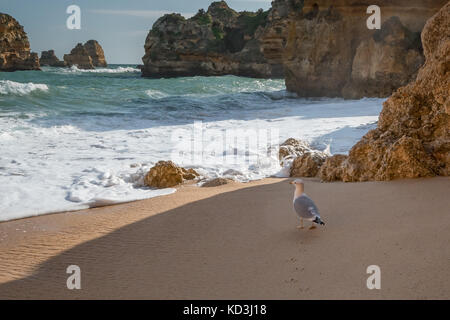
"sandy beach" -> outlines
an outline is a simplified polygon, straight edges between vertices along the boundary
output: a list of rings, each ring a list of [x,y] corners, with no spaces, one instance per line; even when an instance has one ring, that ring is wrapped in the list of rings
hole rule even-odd
[[[347,183],[321,183],[316,179],[306,179],[306,191],[316,202],[326,223],[325,227],[314,230],[297,230],[298,221],[291,208],[293,189],[286,179],[266,179],[245,184],[236,183],[212,188],[201,188],[185,185],[174,194],[142,201],[75,212],[56,214],[0,223],[0,299],[45,299],[50,298],[73,299],[314,299],[450,299],[450,225],[449,204],[450,178],[434,178],[387,182]],[[70,264],[81,267],[81,290],[68,290],[66,269]],[[368,290],[366,267],[377,264],[381,269],[381,290]]]

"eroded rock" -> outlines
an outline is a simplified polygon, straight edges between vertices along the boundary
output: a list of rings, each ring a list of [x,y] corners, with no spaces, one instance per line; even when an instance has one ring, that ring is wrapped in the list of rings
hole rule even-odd
[[[202,184],[202,187],[215,187],[228,184],[232,182],[233,182],[233,180],[224,178],[217,178],[210,180]]]
[[[84,48],[85,48],[89,56],[91,57],[93,66],[96,67],[107,67],[107,63],[104,54],[104,52],[98,41],[94,40],[89,40],[84,44]]]
[[[82,44],[83,43],[79,43],[71,50],[70,54],[65,54],[64,57],[64,62],[65,62],[67,66],[71,67],[72,66],[76,66],[80,69],[95,69],[92,60],[87,51]]]
[[[292,160],[290,171],[290,177],[315,177],[318,173],[320,168],[327,157],[327,153],[312,149],[309,144],[303,141],[292,138],[290,138],[280,145],[279,152],[279,159],[282,167],[286,161]]]
[[[266,32],[271,42],[279,43],[277,54],[281,54],[285,72],[287,89],[303,97],[341,97],[350,98],[373,97],[388,97],[393,91],[414,79],[423,61],[422,49],[419,35],[426,21],[445,4],[448,0],[437,0],[414,3],[414,10],[405,10],[405,6],[411,5],[402,0],[380,1],[376,4],[382,8],[382,30],[368,30],[366,26],[367,15],[363,14],[372,3],[368,0],[334,0],[316,1],[312,0],[298,1],[275,0],[272,5],[274,11],[277,7],[277,14],[267,29],[279,28],[278,39],[275,32]]]
[[[156,165],[152,167],[145,177],[144,180],[145,185],[155,188],[167,188],[174,187],[181,184],[186,180],[192,180],[199,176],[195,170],[191,169],[185,169],[176,165],[171,161],[159,161]]]
[[[40,65],[42,66],[61,67],[65,67],[66,65],[66,63],[65,62],[58,59],[55,54],[54,50],[49,50],[47,51],[42,51],[40,61]]]
[[[450,2],[427,22],[422,34],[422,40],[426,62],[419,72],[416,81],[396,91],[384,104],[378,123],[378,127],[365,135],[351,150],[348,157],[344,162],[339,179],[346,181],[389,180],[400,178],[415,178],[439,175],[446,176],[450,175],[450,40]],[[329,181],[334,180],[337,174],[329,174],[336,171],[337,166],[331,163],[326,163],[322,170],[322,179]]]
[[[213,76],[230,74],[234,75],[264,78],[283,77],[283,68],[279,62],[271,62],[266,59],[261,49],[261,38],[262,32],[267,22],[268,11],[248,12],[237,12],[229,7],[224,0],[211,3],[207,11],[201,10],[193,17],[186,19],[179,14],[171,14],[165,15],[156,21],[148,35],[145,42],[145,55],[142,59],[144,64],[142,75],[146,77],[206,76]]]
[[[96,40],[88,40],[85,44],[79,43],[72,49],[70,54],[64,55],[64,61],[68,67],[75,66],[81,69],[95,69],[95,67],[106,67],[107,65],[104,55],[104,51],[100,45]]]
[[[40,70],[39,59],[37,53],[30,52],[30,44],[26,33],[18,21],[8,14],[0,13],[0,71],[34,70]]]

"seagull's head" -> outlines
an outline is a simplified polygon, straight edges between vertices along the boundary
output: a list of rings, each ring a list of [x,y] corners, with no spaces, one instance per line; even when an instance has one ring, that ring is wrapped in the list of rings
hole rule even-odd
[[[304,183],[302,179],[296,179],[292,181],[289,183],[295,186],[295,187],[299,186],[304,187]]]

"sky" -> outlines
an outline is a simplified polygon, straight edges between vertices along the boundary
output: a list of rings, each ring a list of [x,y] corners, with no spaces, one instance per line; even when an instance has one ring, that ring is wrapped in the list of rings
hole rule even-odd
[[[194,15],[201,7],[206,10],[212,0],[87,0],[0,0],[0,12],[10,14],[23,26],[30,40],[31,50],[40,54],[44,50],[54,49],[57,56],[61,59],[67,53],[79,42],[83,43],[91,39],[98,40],[104,50],[107,62],[111,64],[141,64],[144,53],[144,45],[145,39],[154,22],[165,13],[177,12],[187,17]],[[260,8],[266,9],[270,8],[271,0],[228,0],[227,2],[230,7],[238,11],[255,11]],[[81,30],[69,30],[66,25],[66,21],[69,16],[66,12],[68,5],[78,5],[81,10]]]

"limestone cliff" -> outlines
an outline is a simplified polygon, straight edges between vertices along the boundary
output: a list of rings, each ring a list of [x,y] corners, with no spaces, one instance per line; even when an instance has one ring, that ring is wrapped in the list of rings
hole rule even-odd
[[[0,71],[32,70],[40,70],[38,55],[35,53],[30,52],[30,46],[28,38],[23,28],[14,18],[7,14],[0,13]]]
[[[348,181],[389,180],[399,178],[413,178],[439,175],[450,176],[450,1],[435,15],[428,21],[422,33],[422,40],[426,62],[419,72],[416,81],[399,89],[384,103],[384,107],[380,116],[377,129],[371,131],[360,140],[351,150],[348,157],[340,155],[328,159],[322,167],[320,174],[321,178],[328,181],[339,180]]]
[[[40,61],[40,65],[42,66],[61,67],[65,67],[66,65],[67,64],[63,61],[60,61],[56,56],[54,50],[49,50],[47,51],[42,51]]]
[[[265,58],[261,48],[261,37],[267,22],[268,12],[261,10],[255,13],[249,12],[236,12],[227,5],[225,1],[219,1],[211,4],[207,11],[201,10],[189,20],[178,14],[169,14],[162,17],[155,22],[145,41],[145,55],[143,59],[144,66],[141,73],[146,77],[163,77],[209,75],[223,75],[230,74],[243,76],[267,78],[274,77],[283,78],[283,69],[280,61],[270,62]]]
[[[83,45],[82,43],[78,43],[74,49],[68,54],[64,55],[64,61],[68,67],[75,65],[81,69],[93,69],[96,67],[106,67],[107,65],[102,47],[100,45],[96,40],[89,40]]]
[[[266,42],[283,44],[264,51],[274,56],[273,49],[282,57],[286,78],[287,89],[296,93],[300,96],[320,96],[353,98],[368,97],[386,97],[399,87],[405,85],[414,79],[423,61],[420,33],[427,19],[439,10],[448,1],[442,0],[420,1],[416,0],[410,1],[402,0],[380,1],[376,3],[381,9],[382,26],[380,30],[369,30],[366,25],[366,21],[369,16],[366,12],[367,8],[374,3],[369,0],[327,0],[323,1],[299,0],[275,0],[272,6],[273,18],[265,33]]]

